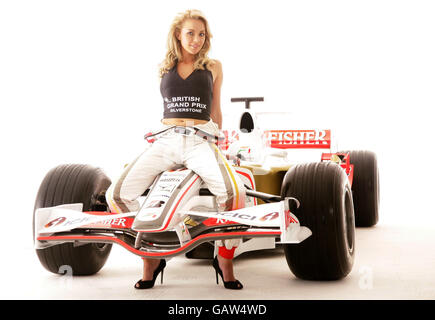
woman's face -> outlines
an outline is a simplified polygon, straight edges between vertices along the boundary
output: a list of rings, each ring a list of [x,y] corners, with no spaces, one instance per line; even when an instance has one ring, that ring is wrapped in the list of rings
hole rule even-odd
[[[200,51],[204,44],[206,37],[205,25],[202,20],[196,19],[187,19],[182,25],[180,32],[177,37],[181,44],[183,55],[188,54],[195,55]]]

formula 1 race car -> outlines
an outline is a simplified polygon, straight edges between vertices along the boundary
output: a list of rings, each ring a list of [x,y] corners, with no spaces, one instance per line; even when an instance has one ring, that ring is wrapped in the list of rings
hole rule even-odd
[[[293,164],[287,157],[286,149],[330,149],[330,130],[260,130],[255,124],[255,116],[250,109],[250,101],[263,101],[263,98],[232,98],[233,102],[244,101],[246,108],[240,117],[240,126],[233,132],[225,131],[225,138],[219,144],[221,149],[234,164],[235,169],[246,188],[245,207],[231,211],[218,211],[214,196],[196,173],[182,166],[161,173],[141,198],[140,211],[120,214],[110,213],[104,196],[111,182],[102,170],[88,165],[69,164],[57,166],[48,172],[39,189],[36,200],[33,221],[35,248],[41,264],[52,273],[61,273],[62,266],[69,265],[75,275],[87,275],[96,273],[104,266],[114,242],[140,257],[162,259],[184,254],[188,257],[212,258],[216,240],[242,238],[242,243],[236,250],[236,255],[246,251],[273,248],[278,244],[282,245],[289,268],[299,279],[330,280],[344,278],[352,269],[355,251],[355,226],[373,226],[378,220],[379,184],[376,155],[368,151],[347,151],[322,154],[319,162]],[[271,162],[272,157],[280,161]]]

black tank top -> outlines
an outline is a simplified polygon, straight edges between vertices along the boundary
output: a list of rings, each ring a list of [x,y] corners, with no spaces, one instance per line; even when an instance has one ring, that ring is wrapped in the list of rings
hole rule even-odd
[[[207,70],[195,69],[186,79],[182,79],[177,70],[177,64],[171,70],[163,75],[160,86],[160,90],[163,98],[164,111],[163,118],[189,118],[203,120],[210,120],[211,107],[213,95],[213,79],[211,71]]]

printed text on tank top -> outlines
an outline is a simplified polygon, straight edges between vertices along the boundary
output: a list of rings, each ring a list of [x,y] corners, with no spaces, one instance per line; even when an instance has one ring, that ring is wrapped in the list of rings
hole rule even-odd
[[[163,75],[160,88],[163,99],[164,109],[163,119],[174,118],[182,118],[203,120],[206,121],[210,120],[211,109],[213,94],[213,76],[211,71],[207,69],[196,69],[189,73],[180,75],[177,69],[177,64],[170,71]]]

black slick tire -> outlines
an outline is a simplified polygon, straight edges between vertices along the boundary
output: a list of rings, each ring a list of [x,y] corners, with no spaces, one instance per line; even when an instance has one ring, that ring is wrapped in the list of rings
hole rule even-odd
[[[83,211],[103,211],[101,204],[97,204],[97,197],[100,192],[104,192],[110,186],[111,182],[101,169],[86,165],[74,164],[58,165],[48,172],[41,184],[35,202],[33,218],[33,232],[35,237],[35,230],[34,226],[36,209],[46,207],[50,207],[64,204],[83,203]],[[97,273],[104,265],[110,253],[112,244],[102,244],[94,243],[75,246],[71,243],[65,243],[41,249],[36,249],[36,253],[43,267],[53,273],[63,273],[67,270],[71,270],[73,275],[89,275]]]
[[[283,246],[287,262],[290,269],[296,277],[306,280],[337,280],[345,277],[351,270],[354,262],[355,246],[355,228],[352,195],[347,176],[341,167],[334,163],[328,162],[300,164],[291,167],[284,178],[281,193],[281,197],[296,197],[300,202],[300,208],[290,208],[300,222],[301,226],[306,226],[312,231],[312,235],[299,244],[284,244]]]
[[[349,153],[350,159],[350,163],[354,165],[354,173],[352,186],[355,214],[355,221],[356,227],[371,227],[377,224],[379,217],[379,202],[380,198],[379,173],[377,162],[377,156],[373,151],[345,151],[341,153]]]

